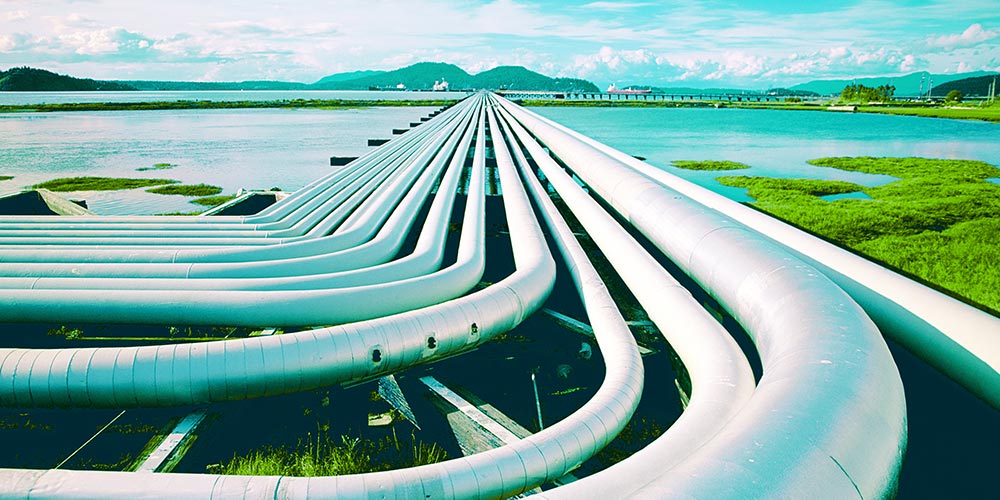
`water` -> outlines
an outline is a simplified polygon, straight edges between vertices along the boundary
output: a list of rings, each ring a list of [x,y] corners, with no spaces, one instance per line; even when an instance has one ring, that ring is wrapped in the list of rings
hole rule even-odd
[[[744,189],[723,186],[715,181],[715,177],[734,175],[840,180],[867,186],[880,185],[894,180],[892,176],[864,174],[808,165],[807,160],[833,156],[862,156],[919,157],[980,160],[1000,166],[1000,126],[992,123],[882,115],[799,111],[696,108],[554,108],[533,108],[535,112],[627,153],[643,157],[650,163],[691,181],[739,201],[749,201]],[[670,166],[673,160],[731,160],[751,165],[751,169],[722,172],[686,170]]]
[[[0,181],[0,194],[15,192],[41,182],[61,177],[96,176],[176,179],[187,184],[205,183],[223,187],[223,194],[232,194],[241,188],[294,190],[330,172],[329,156],[358,156],[368,151],[367,138],[391,138],[392,128],[402,128],[437,108],[424,107],[391,107],[339,110],[279,109],[77,112],[0,114],[0,175],[13,175],[12,180]],[[100,214],[148,214],[197,211],[204,208],[190,203],[191,197],[156,195],[142,189],[125,191],[75,192],[69,197],[86,200],[91,210]],[[168,170],[137,171],[161,163],[178,165]]]
[[[835,194],[820,196],[820,198],[826,201],[835,201],[841,199],[859,199],[870,200],[874,198],[861,191],[855,191],[855,192]]]
[[[83,176],[152,177],[218,185],[229,195],[241,188],[294,190],[329,172],[329,156],[356,156],[368,151],[367,138],[391,137],[391,129],[403,127],[432,111],[428,108],[386,108],[341,110],[295,109],[244,109],[35,113],[0,113],[0,175],[14,175],[14,179],[0,182],[0,194],[10,193],[53,178]],[[895,178],[810,166],[806,160],[828,156],[914,156],[981,160],[1000,165],[1000,147],[996,140],[998,125],[988,123],[863,114],[698,108],[535,108],[536,112],[694,182],[740,201],[749,201],[744,189],[722,186],[714,180],[720,175],[751,175],[841,180],[868,186],[884,184]],[[416,98],[426,95],[444,97],[459,93],[309,91],[301,92],[176,92],[0,93],[0,99],[20,98],[28,101],[89,100],[253,99],[332,98],[346,96]],[[142,190],[72,193],[70,197],[87,200],[91,209],[100,214],[149,214],[200,210],[188,197],[153,195]],[[733,160],[751,165],[751,169],[721,172],[685,170],[670,166],[673,160]],[[170,170],[136,171],[160,162],[178,165]]]
[[[314,100],[421,100],[460,99],[466,96],[466,92],[398,91],[344,91],[297,90],[293,91],[144,91],[122,92],[0,92],[0,105],[52,104],[65,103],[138,102],[169,102],[182,100],[235,101],[274,101],[299,99]]]
[[[291,191],[329,172],[329,156],[355,156],[368,151],[367,138],[382,137],[430,112],[431,108],[374,108],[351,110],[217,110],[0,114],[0,175],[15,175],[13,180],[0,181],[0,195],[52,178],[85,175],[173,178],[188,183],[216,184],[231,193],[240,188],[267,189],[277,186]],[[893,179],[810,166],[806,160],[828,156],[911,156],[980,160],[1000,165],[999,125],[976,122],[860,114],[724,109],[535,108],[538,113],[709,188],[745,200],[742,191],[723,187],[713,180],[719,175],[757,175],[844,180],[871,187]],[[994,490],[996,413],[950,381],[892,345],[906,385],[909,413],[910,442],[901,485],[900,497],[980,497]],[[185,197],[156,195],[135,191],[71,194],[72,198],[85,198],[97,213],[155,213],[197,210]],[[229,99],[337,98],[322,92],[171,92],[155,93],[159,99],[196,99],[217,94],[237,95]],[[147,100],[150,93],[0,94],[0,104],[10,98],[108,101],[107,95]],[[752,165],[748,171],[700,172],[670,167],[672,160],[732,160]],[[136,172],[159,162],[179,165],[171,170]],[[377,98],[406,97],[407,93],[375,92]]]

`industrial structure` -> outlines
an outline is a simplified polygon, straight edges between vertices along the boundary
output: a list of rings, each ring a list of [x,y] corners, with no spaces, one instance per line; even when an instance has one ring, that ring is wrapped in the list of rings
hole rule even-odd
[[[682,361],[693,389],[684,413],[666,432],[636,453],[605,470],[537,493],[546,498],[640,497],[655,498],[880,498],[894,491],[908,439],[902,382],[882,335],[889,336],[993,406],[1000,407],[1000,320],[800,231],[597,142],[490,93],[479,92],[254,215],[202,217],[0,216],[0,316],[11,322],[208,324],[300,328],[290,333],[208,342],[157,346],[43,349],[0,348],[0,405],[11,407],[158,407],[264,397],[377,378],[466,352],[517,326],[541,308],[555,285],[557,262],[569,270],[605,364],[604,382],[586,404],[536,433],[482,453],[408,469],[329,477],[226,476],[212,474],[0,469],[0,498],[131,498],[165,496],[191,498],[507,498],[562,478],[611,442],[628,423],[644,392],[664,383],[645,379],[638,347],[613,297],[563,214],[570,212]],[[495,283],[480,283],[491,256],[484,251],[486,191],[501,195],[513,258],[513,272]],[[746,354],[715,317],[657,259],[663,255],[737,320],[753,341],[763,374],[756,380]],[[445,249],[450,237],[458,242],[453,259]]]

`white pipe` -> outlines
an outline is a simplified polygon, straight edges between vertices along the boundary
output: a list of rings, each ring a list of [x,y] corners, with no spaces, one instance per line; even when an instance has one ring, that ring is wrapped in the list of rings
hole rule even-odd
[[[539,119],[581,140],[691,199],[722,213],[788,248],[795,256],[814,266],[847,292],[861,305],[883,333],[996,409],[1000,409],[1000,319],[894,272],[880,265],[709,190],[703,188],[543,118]]]
[[[889,351],[873,323],[855,303],[830,280],[777,245],[724,216],[644,176],[615,159],[548,124],[523,109],[501,99],[501,104],[600,196],[719,301],[740,322],[756,343],[764,373],[751,399],[712,441],[644,489],[645,495],[724,497],[753,485],[753,494],[766,497],[880,496],[892,491],[897,480],[906,439],[903,387]]]

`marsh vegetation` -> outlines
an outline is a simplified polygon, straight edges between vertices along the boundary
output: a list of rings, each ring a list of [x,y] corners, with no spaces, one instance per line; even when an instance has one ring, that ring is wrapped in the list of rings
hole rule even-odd
[[[314,435],[308,434],[293,447],[280,446],[276,447],[268,446],[241,456],[234,456],[231,461],[214,468],[211,472],[233,475],[273,475],[307,477],[365,473],[437,463],[447,458],[446,452],[435,443],[428,444],[418,440],[412,434],[409,440],[399,440],[394,429],[392,434],[381,439],[373,440],[343,436],[338,440],[331,437],[326,431],[320,430]]]
[[[675,160],[671,162],[674,167],[690,170],[717,171],[730,170],[738,170],[751,168],[750,166],[739,162],[724,160],[707,160],[703,161],[681,160]]]
[[[128,178],[82,176],[84,177],[58,178],[31,186],[36,189],[47,189],[51,191],[65,192],[82,191],[107,191],[132,189],[178,183],[178,180],[162,179]]]
[[[815,166],[895,176],[898,180],[877,187],[869,187],[838,181],[731,176],[717,178],[723,185],[746,188],[756,208],[899,270],[960,298],[996,312],[1000,310],[1000,224],[1000,186],[986,179],[1000,177],[1000,169],[983,161],[856,157],[852,158],[823,158],[810,161]],[[871,199],[844,199],[825,201],[820,196],[856,191],[866,193]]]
[[[187,185],[183,184],[172,184],[149,189],[146,191],[154,194],[192,196],[202,197],[213,196],[222,192],[222,188],[217,186],[202,184]]]

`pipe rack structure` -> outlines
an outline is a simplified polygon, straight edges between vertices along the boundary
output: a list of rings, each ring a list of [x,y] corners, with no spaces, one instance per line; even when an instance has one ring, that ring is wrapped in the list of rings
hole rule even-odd
[[[129,498],[168,495],[193,498],[507,498],[564,476],[610,443],[629,421],[644,390],[661,390],[664,381],[645,380],[636,345],[615,303],[549,194],[552,190],[588,234],[682,360],[693,386],[686,411],[660,438],[610,468],[541,493],[548,498],[612,497],[699,498],[738,497],[831,498],[888,496],[895,488],[907,439],[904,395],[898,372],[875,323],[892,324],[890,308],[874,309],[867,295],[842,280],[852,272],[809,252],[806,237],[759,221],[701,191],[492,94],[479,93],[252,217],[0,217],[0,315],[10,321],[202,324],[311,327],[283,335],[165,346],[65,349],[0,349],[0,405],[12,407],[142,407],[179,405],[272,396],[385,375],[466,351],[516,327],[545,303],[557,277],[542,223],[567,268],[593,327],[605,364],[604,382],[589,401],[566,418],[522,440],[486,452],[427,466],[368,474],[309,478],[0,469],[0,498]],[[487,145],[493,145],[515,270],[502,280],[477,290],[484,268]],[[755,382],[746,355],[715,319],[628,232],[638,231],[736,318],[754,341],[764,374]],[[950,341],[968,347],[932,355],[935,366],[949,373],[970,351],[990,369],[956,370],[995,378],[1000,329],[986,318],[978,342]],[[449,262],[444,253],[453,212],[460,213],[457,257]],[[943,346],[949,342],[946,328],[920,334]],[[995,387],[969,388],[996,406]]]

